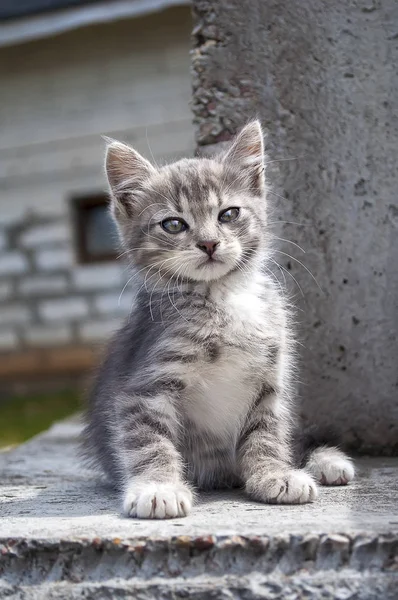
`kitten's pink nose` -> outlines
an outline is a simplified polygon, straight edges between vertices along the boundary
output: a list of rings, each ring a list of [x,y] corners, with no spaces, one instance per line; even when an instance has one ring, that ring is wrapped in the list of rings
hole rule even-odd
[[[214,241],[201,241],[197,243],[197,247],[204,252],[210,257],[213,255],[219,243],[220,242]]]

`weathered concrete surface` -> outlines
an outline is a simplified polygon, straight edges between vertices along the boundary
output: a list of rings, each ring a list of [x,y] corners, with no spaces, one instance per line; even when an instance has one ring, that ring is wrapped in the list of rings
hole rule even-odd
[[[295,291],[301,340],[303,415],[321,423],[337,425],[347,442],[359,450],[386,454],[397,452],[398,430],[398,220],[396,151],[398,143],[398,3],[394,0],[228,0],[193,0],[196,23],[193,40],[193,107],[197,129],[197,144],[202,149],[228,139],[248,119],[258,115],[269,134],[270,159],[285,161],[269,165],[279,170],[270,176],[278,196],[270,194],[269,201],[284,222],[279,237],[294,241],[305,249],[306,255],[291,244],[285,243],[279,248],[295,258],[276,252],[275,259],[298,281],[304,296],[288,273],[278,274],[283,284],[284,275]],[[301,261],[314,275],[323,291],[319,289],[306,270],[296,260]]]
[[[398,459],[361,459],[357,481],[346,488],[321,488],[319,502],[306,506],[266,506],[249,501],[239,492],[203,494],[189,518],[159,522],[130,520],[119,516],[119,501],[113,491],[100,484],[95,474],[80,467],[76,454],[76,438],[80,431],[78,423],[66,423],[55,426],[45,434],[12,451],[0,454],[0,597],[25,598],[125,598],[134,593],[139,598],[217,598],[268,598],[277,599],[314,598],[369,599],[398,597]]]

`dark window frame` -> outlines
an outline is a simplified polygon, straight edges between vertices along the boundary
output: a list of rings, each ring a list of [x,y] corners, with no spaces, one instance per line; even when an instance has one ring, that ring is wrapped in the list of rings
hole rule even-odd
[[[98,193],[85,196],[77,196],[73,197],[71,202],[72,212],[72,221],[74,233],[75,247],[75,252],[78,264],[92,264],[112,261],[116,260],[119,254],[117,250],[94,254],[90,253],[88,249],[87,236],[87,226],[90,209],[109,205],[109,197],[103,193]]]

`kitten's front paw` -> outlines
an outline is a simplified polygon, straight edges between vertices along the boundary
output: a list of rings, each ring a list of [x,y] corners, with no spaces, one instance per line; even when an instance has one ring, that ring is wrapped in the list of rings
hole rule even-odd
[[[262,477],[256,484],[255,488],[251,494],[255,498],[266,503],[281,504],[300,504],[312,502],[317,498],[318,494],[316,485],[312,477],[303,471],[297,470],[291,470],[284,472],[276,472]]]
[[[131,484],[125,494],[123,504],[123,510],[125,515],[133,518],[150,519],[164,519],[187,516],[191,509],[192,505],[192,494],[188,487],[181,485],[153,483],[135,485]]]
[[[336,486],[346,485],[354,479],[355,470],[351,460],[342,452],[336,448],[319,448],[312,453],[308,462],[306,468],[314,477],[318,481],[323,485]]]

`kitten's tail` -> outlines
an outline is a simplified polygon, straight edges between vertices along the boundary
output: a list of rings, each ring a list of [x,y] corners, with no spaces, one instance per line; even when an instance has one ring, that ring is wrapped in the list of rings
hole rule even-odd
[[[313,476],[315,480],[324,485],[345,485],[353,479],[355,474],[355,470],[352,460],[341,450],[338,447],[340,441],[338,435],[334,430],[326,428],[322,429],[316,426],[311,426],[304,429],[295,436],[294,449],[294,454],[300,468],[303,468]]]

